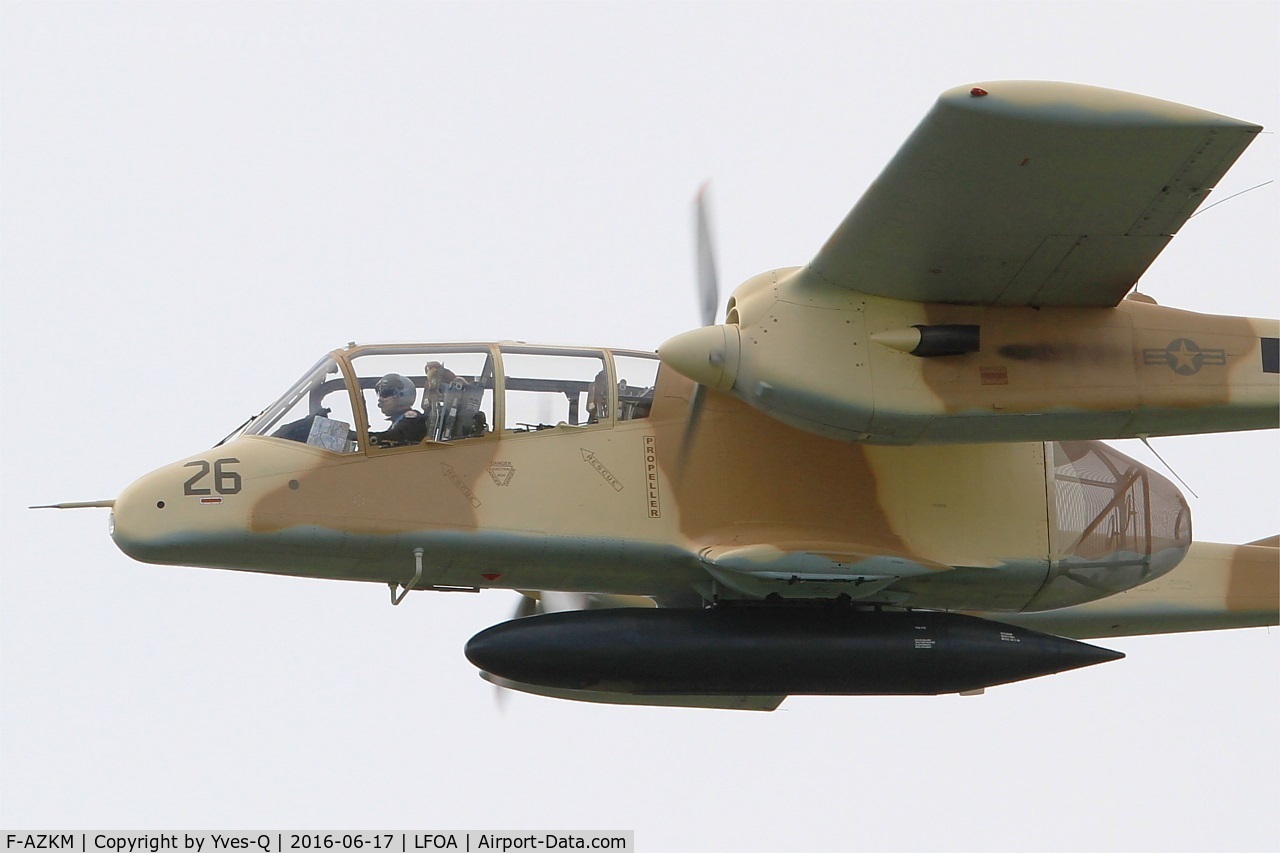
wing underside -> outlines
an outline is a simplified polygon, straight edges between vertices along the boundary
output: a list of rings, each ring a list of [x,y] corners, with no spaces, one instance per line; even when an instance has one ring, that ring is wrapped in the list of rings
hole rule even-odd
[[[961,87],[945,93],[804,271],[804,278],[896,299],[961,304],[1113,306],[1124,296],[1261,129],[1256,125],[1163,100],[1076,84],[1011,81]]]

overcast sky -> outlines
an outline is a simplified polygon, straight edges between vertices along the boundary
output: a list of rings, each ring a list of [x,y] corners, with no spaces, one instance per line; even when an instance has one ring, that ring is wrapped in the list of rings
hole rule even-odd
[[[508,615],[516,596],[415,594],[393,610],[383,587],[140,565],[119,554],[106,534],[106,511],[29,512],[28,504],[112,498],[137,476],[210,445],[281,393],[323,353],[348,341],[514,339],[649,348],[696,324],[689,201],[709,177],[725,288],[763,270],[807,261],[943,90],[962,83],[1019,78],[1082,82],[1175,100],[1272,127],[1280,126],[1280,5],[1272,3],[757,4],[0,4],[0,285],[3,296],[2,566],[0,580],[0,826],[33,828],[634,829],[639,850],[1275,850],[1280,672],[1277,637],[1268,629],[1109,641],[1127,660],[961,698],[792,698],[775,714],[593,706],[512,694],[501,711],[461,651],[468,636]],[[1161,302],[1197,311],[1277,316],[1280,193],[1273,184],[1223,204],[1191,220],[1141,282]],[[1197,538],[1240,543],[1278,532],[1276,433],[1157,440],[1157,448],[1201,497],[1191,500]],[[1277,137],[1261,135],[1210,201],[1277,177]],[[1122,449],[1153,465],[1144,447]]]

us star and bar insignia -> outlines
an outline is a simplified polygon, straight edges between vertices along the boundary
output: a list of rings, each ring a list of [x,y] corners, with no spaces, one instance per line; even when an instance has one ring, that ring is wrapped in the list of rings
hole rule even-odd
[[[1149,348],[1143,350],[1143,364],[1148,366],[1165,365],[1180,375],[1192,375],[1197,373],[1205,366],[1222,366],[1227,363],[1225,349],[1202,349],[1193,341],[1187,338],[1177,338],[1169,343],[1165,348]]]

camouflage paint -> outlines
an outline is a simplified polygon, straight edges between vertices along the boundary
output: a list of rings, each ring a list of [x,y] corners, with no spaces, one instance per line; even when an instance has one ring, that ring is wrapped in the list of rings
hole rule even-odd
[[[528,432],[499,431],[485,437],[344,454],[269,436],[244,436],[150,474],[126,489],[114,505],[115,540],[126,553],[146,561],[386,583],[407,583],[413,575],[415,547],[426,552],[420,585],[594,592],[690,603],[709,597],[849,597],[866,602],[903,606],[1013,612],[1032,606],[1072,552],[1059,553],[1050,502],[1054,487],[1040,442],[888,448],[841,442],[793,429],[725,394],[710,393],[684,451],[693,384],[663,368],[650,418]],[[1146,561],[1135,575],[1133,550],[1166,553],[1167,540],[1155,537],[1115,552],[1080,552],[1093,571],[1092,584],[1055,591],[1052,606],[1066,606],[1147,581],[1181,555]],[[241,483],[236,493],[212,498],[182,494],[196,461],[227,461]],[[1104,446],[1083,442],[1072,454],[1103,453],[1172,501],[1182,500],[1165,479]]]

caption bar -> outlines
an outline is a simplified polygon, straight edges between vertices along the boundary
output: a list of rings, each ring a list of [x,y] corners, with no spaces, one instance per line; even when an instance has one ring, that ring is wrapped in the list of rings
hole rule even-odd
[[[49,850],[77,853],[160,853],[165,850],[188,853],[299,853],[306,851],[358,851],[362,853],[410,853],[414,851],[497,851],[501,853],[512,851],[596,850],[601,851],[634,851],[634,831],[576,831],[544,830],[510,831],[439,830],[435,831],[361,832],[282,832],[278,831],[172,832],[82,831],[55,833],[7,831],[3,833],[4,853]]]

